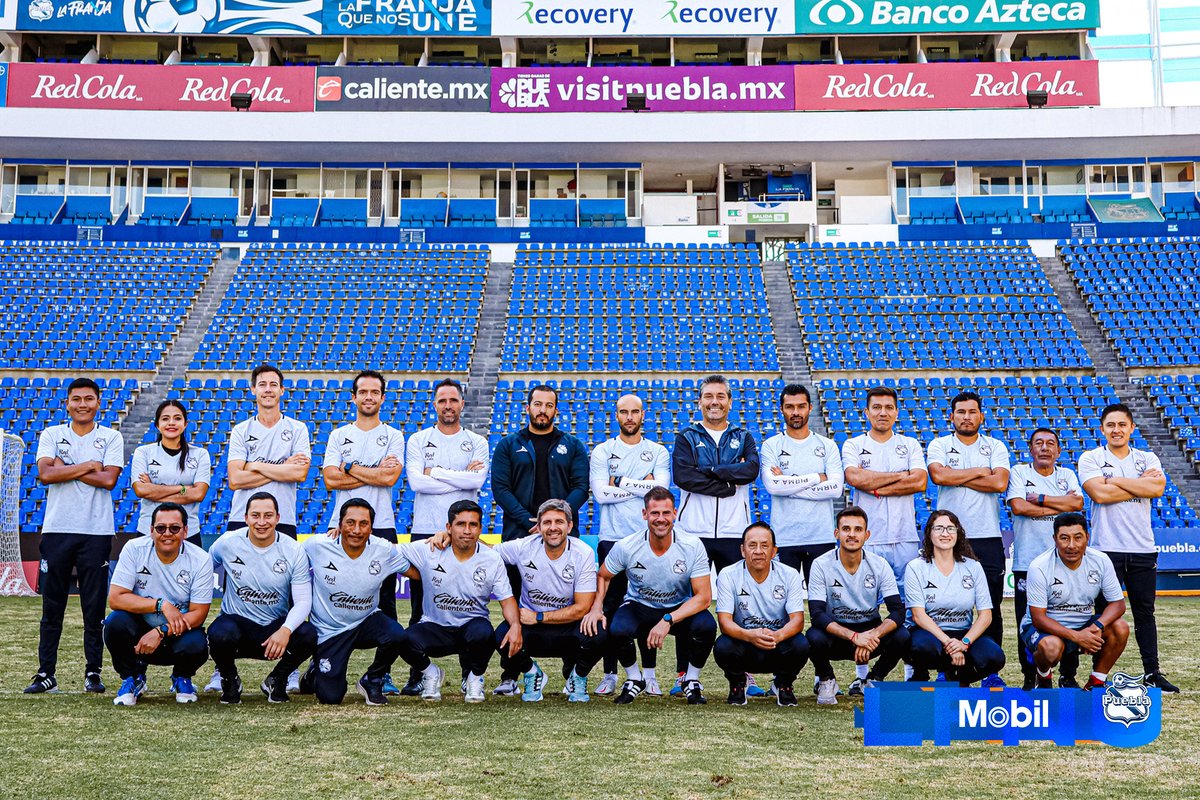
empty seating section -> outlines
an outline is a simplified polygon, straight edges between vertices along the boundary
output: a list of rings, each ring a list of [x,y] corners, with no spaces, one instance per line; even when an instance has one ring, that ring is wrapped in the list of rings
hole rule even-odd
[[[447,221],[448,207],[448,201],[444,198],[403,198],[401,204],[399,223],[400,227],[418,228],[423,227],[444,227]]]
[[[51,224],[55,221],[64,205],[64,198],[60,195],[26,194],[18,194],[15,199],[14,215],[10,224]]]
[[[583,378],[549,382],[560,390],[556,425],[581,439],[591,449],[618,433],[615,418],[616,401],[623,393],[637,393],[645,403],[645,435],[673,451],[675,433],[698,419],[697,399],[698,381],[691,379],[642,380],[592,379]],[[734,396],[730,420],[750,430],[760,447],[764,440],[778,431],[778,396],[784,382],[777,379],[731,379]],[[497,387],[488,439],[492,451],[504,436],[527,425],[525,405],[528,388],[538,384],[540,380],[501,380]],[[751,488],[752,514],[767,520],[770,512],[770,497],[757,480]],[[599,522],[595,504],[589,501],[582,510],[579,531],[583,534],[598,534]],[[496,534],[501,531],[501,510],[496,506],[496,517],[492,522]],[[484,490],[490,490],[490,478]]]
[[[1161,211],[1165,220],[1171,221],[1178,220],[1195,220],[1200,219],[1200,209],[1197,205],[1197,194],[1189,193],[1171,193],[1165,194]]]
[[[1133,241],[1111,240],[1084,244],[1068,244],[1061,247],[1061,256],[1093,313],[1127,367],[1141,368],[1200,365],[1200,265],[1200,242],[1191,240]]]
[[[1005,441],[1014,463],[1030,461],[1027,438],[1037,426],[1046,426],[1058,431],[1062,449],[1061,464],[1076,470],[1079,456],[1085,451],[1102,445],[1097,415],[1104,406],[1119,399],[1106,378],[1071,376],[1027,378],[920,378],[879,381],[847,380],[820,380],[819,389],[830,436],[840,445],[848,438],[863,432],[866,426],[862,413],[867,386],[882,383],[894,387],[901,397],[897,430],[918,439],[926,449],[933,439],[951,432],[947,422],[949,400],[960,390],[969,389],[978,393],[984,401],[985,424],[982,432]],[[1157,527],[1197,527],[1196,516],[1169,475],[1166,495],[1153,502],[1153,524]],[[922,524],[936,504],[936,487],[931,480],[927,494],[917,496],[918,522]],[[1137,432],[1132,443],[1136,448],[1148,446]],[[1001,514],[1004,529],[1012,528],[1007,510]]]
[[[1082,195],[1048,195],[1042,199],[1042,214],[1044,223],[1088,223],[1096,221],[1088,205],[1087,198]]]
[[[909,200],[910,223],[914,225],[952,225],[960,222],[960,217],[957,202],[954,197],[942,197],[914,197]]]
[[[67,197],[63,216],[60,222],[64,224],[88,226],[106,225],[112,223],[112,215],[110,207],[113,199],[108,195],[71,195]]]
[[[644,245],[613,247],[535,245],[518,249],[500,370],[514,372],[639,371],[778,371],[779,365],[757,252],[740,246]]]
[[[358,370],[372,364],[392,371],[467,371],[486,278],[488,250],[477,245],[335,244],[253,245],[247,253],[190,367],[195,370],[248,370],[264,360],[277,364],[286,371]]]
[[[22,532],[37,532],[43,519],[46,488],[37,481],[36,456],[38,437],[46,427],[70,421],[65,411],[66,387],[75,376],[42,378],[0,377],[0,429],[22,437],[25,448],[22,461],[19,525]],[[133,399],[139,383],[134,379],[96,379],[101,388],[101,409],[97,417],[98,424],[115,427]],[[119,495],[124,515],[118,513],[117,524],[129,519],[129,511],[132,507],[132,493],[125,491]],[[123,474],[122,480],[128,490],[128,478]]]
[[[75,370],[153,370],[175,335],[217,256],[216,244],[164,245],[9,241],[0,243],[0,369]]]
[[[186,222],[191,224],[220,226],[236,224],[238,214],[238,199],[234,197],[194,197],[191,201]]]
[[[173,226],[180,221],[189,204],[189,200],[187,196],[151,195],[145,198],[143,210],[137,221],[140,224],[155,226]]]
[[[1001,196],[967,196],[957,199],[965,224],[1000,224],[1033,223],[1035,210],[1025,207],[1021,197]]]
[[[1163,418],[1167,426],[1183,444],[1191,460],[1200,466],[1200,376],[1195,375],[1163,376],[1146,375],[1142,380],[1144,390]]]
[[[321,201],[317,225],[321,227],[366,227],[368,214],[367,200],[363,198],[328,198]]]
[[[1092,364],[1030,248],[1013,243],[945,243],[904,246],[789,246],[787,257],[813,371],[878,369],[947,370],[1082,369]]]
[[[272,212],[271,225],[287,227],[308,227],[313,225],[316,219],[320,202],[319,198],[275,198],[272,203]]]

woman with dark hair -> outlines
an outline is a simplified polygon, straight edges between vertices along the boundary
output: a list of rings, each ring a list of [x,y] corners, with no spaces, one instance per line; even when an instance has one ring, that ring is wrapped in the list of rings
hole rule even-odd
[[[141,500],[137,533],[144,535],[149,534],[152,511],[160,504],[169,501],[184,506],[191,521],[189,542],[197,546],[201,544],[201,525],[197,506],[206,496],[211,478],[211,458],[205,449],[190,446],[185,435],[188,422],[187,411],[181,402],[175,399],[168,399],[159,404],[154,415],[154,424],[157,430],[156,442],[139,446],[132,457],[133,491]]]
[[[975,557],[959,519],[953,512],[937,511],[926,522],[920,554],[907,565],[905,573],[905,596],[911,619],[908,623],[911,629],[910,660],[919,679],[927,679],[928,670],[935,669],[965,686],[999,671],[1006,661],[1001,647],[985,635],[993,612],[991,599],[982,566]]]

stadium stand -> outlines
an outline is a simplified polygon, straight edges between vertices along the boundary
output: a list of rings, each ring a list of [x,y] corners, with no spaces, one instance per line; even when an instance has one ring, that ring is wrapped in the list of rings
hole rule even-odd
[[[1167,426],[1183,445],[1193,463],[1200,464],[1200,375],[1167,375],[1159,376],[1147,375],[1142,380],[1144,390],[1152,403],[1161,414]]]

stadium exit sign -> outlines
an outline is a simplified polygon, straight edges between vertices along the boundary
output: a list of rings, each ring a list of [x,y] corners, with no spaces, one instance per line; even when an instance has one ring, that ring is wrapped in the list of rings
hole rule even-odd
[[[796,25],[799,34],[876,34],[982,32],[1095,29],[1100,25],[1099,0],[815,0],[797,0]]]

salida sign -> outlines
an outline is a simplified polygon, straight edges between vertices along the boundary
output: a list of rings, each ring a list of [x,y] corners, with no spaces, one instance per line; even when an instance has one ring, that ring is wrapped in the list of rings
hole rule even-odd
[[[33,64],[10,64],[8,104],[15,107],[204,111],[231,111],[231,95],[244,93],[252,95],[251,111],[313,111],[315,69],[307,67],[268,68],[258,67],[127,65]]]

